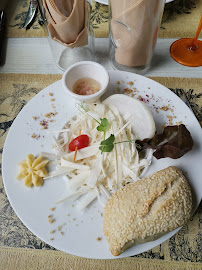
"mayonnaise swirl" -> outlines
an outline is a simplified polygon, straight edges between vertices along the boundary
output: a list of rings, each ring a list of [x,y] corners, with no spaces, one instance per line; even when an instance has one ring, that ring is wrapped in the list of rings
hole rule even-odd
[[[18,169],[17,179],[22,179],[24,182],[25,186],[30,187],[34,186],[38,187],[42,185],[43,183],[43,178],[49,175],[45,167],[48,164],[49,160],[45,159],[46,160],[42,159],[42,156],[39,156],[39,157],[35,159],[34,155],[30,154],[28,154],[26,159],[18,163],[19,171]]]

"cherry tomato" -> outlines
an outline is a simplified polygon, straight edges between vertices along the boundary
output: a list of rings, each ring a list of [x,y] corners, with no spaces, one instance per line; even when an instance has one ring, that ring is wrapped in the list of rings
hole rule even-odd
[[[77,149],[81,149],[87,147],[89,144],[89,139],[88,135],[81,135],[77,137],[70,142],[69,146],[69,150],[71,151],[75,151],[75,150],[77,146]]]

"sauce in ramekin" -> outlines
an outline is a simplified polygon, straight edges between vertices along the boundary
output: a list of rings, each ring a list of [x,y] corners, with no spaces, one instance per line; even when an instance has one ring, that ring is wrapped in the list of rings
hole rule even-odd
[[[74,83],[73,88],[73,92],[79,95],[91,95],[97,93],[101,88],[101,86],[99,82],[92,78],[81,78]]]

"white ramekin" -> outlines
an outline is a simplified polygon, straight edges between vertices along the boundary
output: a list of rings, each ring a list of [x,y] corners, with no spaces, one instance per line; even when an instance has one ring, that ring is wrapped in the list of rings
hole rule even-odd
[[[109,75],[106,69],[101,65],[95,62],[89,61],[84,61],[71,65],[64,73],[62,79],[62,83],[64,88],[70,96],[74,97],[73,98],[82,102],[90,103],[95,102],[100,99],[101,96],[106,92],[109,82]],[[90,95],[79,95],[71,91],[75,82],[82,78],[92,78],[99,82],[101,86],[101,88],[97,93]]]

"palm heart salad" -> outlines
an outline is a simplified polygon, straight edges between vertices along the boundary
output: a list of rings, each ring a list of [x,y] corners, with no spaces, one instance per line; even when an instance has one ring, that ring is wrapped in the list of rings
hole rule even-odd
[[[46,179],[57,176],[63,176],[67,182],[67,196],[59,199],[58,204],[68,200],[77,200],[79,209],[83,209],[96,199],[104,206],[109,196],[128,183],[132,183],[143,177],[151,163],[152,155],[152,150],[148,149],[138,152],[138,146],[135,142],[138,138],[133,131],[134,115],[130,114],[131,110],[127,108],[126,111],[122,110],[122,115],[110,99],[110,104],[106,104],[101,103],[77,105],[78,111],[78,115],[74,118],[70,119],[63,129],[58,131],[59,135],[57,138],[53,136],[55,143],[53,147],[54,153],[50,153],[42,152],[42,156],[51,159],[56,166]],[[136,101],[141,108],[138,117],[144,117],[144,121],[153,121],[151,114],[144,104],[139,101]],[[148,123],[149,129],[150,137],[154,136],[155,128],[154,122]]]

